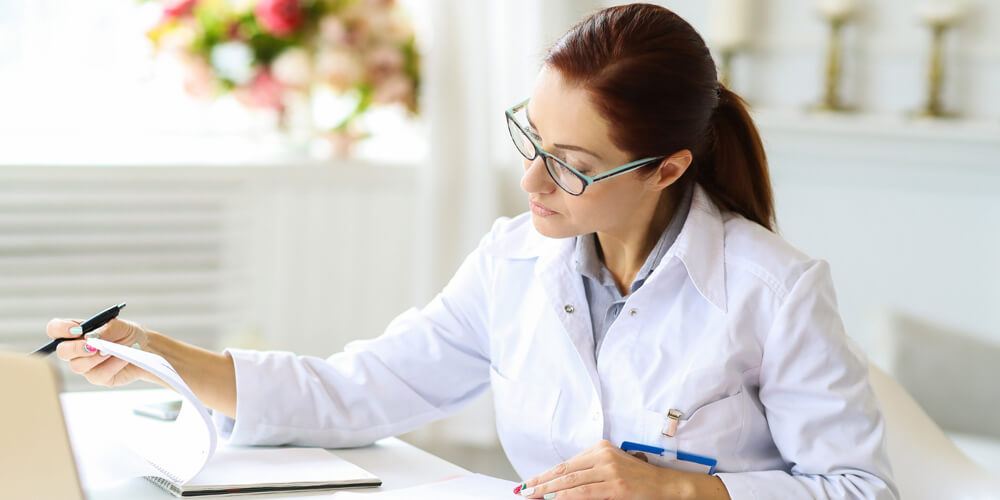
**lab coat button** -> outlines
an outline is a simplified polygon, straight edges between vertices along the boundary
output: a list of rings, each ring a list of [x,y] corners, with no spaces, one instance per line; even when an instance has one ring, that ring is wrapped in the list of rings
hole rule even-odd
[[[629,311],[630,316],[635,316],[638,314],[638,310],[634,308]]]
[[[573,313],[575,310],[574,306],[570,304],[566,304],[564,307],[565,312],[568,313]]]

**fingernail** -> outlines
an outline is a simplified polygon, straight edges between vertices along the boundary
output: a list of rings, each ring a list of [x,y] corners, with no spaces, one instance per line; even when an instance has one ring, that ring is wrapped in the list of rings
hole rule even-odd
[[[78,336],[83,334],[82,327],[78,326],[73,326],[75,327],[70,328],[69,332],[73,335],[77,335]]]
[[[520,494],[525,497],[529,496],[534,493],[535,488],[533,487],[529,487],[531,488],[525,488],[521,490]]]
[[[100,339],[100,335],[99,333],[95,331],[96,332],[90,332],[85,335],[86,338],[91,339]]]
[[[521,484],[514,488],[513,493],[515,494],[519,494],[522,489],[527,485],[523,483],[521,483]]]
[[[556,494],[555,492],[551,492],[553,493],[548,493],[543,496],[543,499],[548,500],[555,498]]]
[[[93,353],[97,351],[97,349],[87,344],[85,344],[84,349],[89,353]]]

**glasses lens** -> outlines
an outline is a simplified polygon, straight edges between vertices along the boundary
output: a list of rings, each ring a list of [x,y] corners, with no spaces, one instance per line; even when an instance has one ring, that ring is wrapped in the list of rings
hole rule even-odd
[[[584,181],[570,170],[564,165],[550,157],[545,156],[545,161],[546,167],[549,173],[559,186],[569,193],[574,195],[581,194],[584,188]]]
[[[515,122],[509,116],[507,119],[507,123],[510,136],[519,152],[527,159],[531,160],[535,158],[536,153],[534,145],[527,136]]]

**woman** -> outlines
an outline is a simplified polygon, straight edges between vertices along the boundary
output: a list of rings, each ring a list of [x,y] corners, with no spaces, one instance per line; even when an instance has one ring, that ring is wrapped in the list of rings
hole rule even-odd
[[[237,444],[292,444],[331,447],[356,446],[406,431],[454,412],[490,386],[494,391],[499,435],[509,459],[526,480],[521,495],[536,498],[896,498],[884,442],[884,424],[867,377],[867,364],[843,334],[827,264],[799,253],[775,234],[771,189],[761,142],[741,99],[718,83],[715,67],[705,43],[687,23],[663,7],[639,4],[605,9],[579,23],[550,49],[529,101],[506,112],[511,136],[525,159],[521,185],[530,197],[530,213],[497,222],[441,293],[424,308],[403,313],[377,339],[355,343],[327,360],[276,352],[208,352],[125,321],[114,321],[101,332],[102,338],[156,352],[170,361],[202,400],[218,411],[220,428]],[[60,344],[58,355],[95,384],[119,385],[150,376],[139,369],[86,350],[81,340]],[[618,449],[624,440],[716,458],[714,475],[653,466]],[[55,319],[47,326],[50,337],[66,336],[75,322]]]

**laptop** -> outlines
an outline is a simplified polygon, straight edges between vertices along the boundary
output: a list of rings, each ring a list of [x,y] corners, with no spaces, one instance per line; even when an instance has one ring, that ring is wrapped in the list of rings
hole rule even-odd
[[[3,403],[3,409],[0,413],[0,497],[12,499],[67,500],[83,500],[84,497],[60,402],[60,385],[56,367],[43,357],[0,351],[0,399]]]

